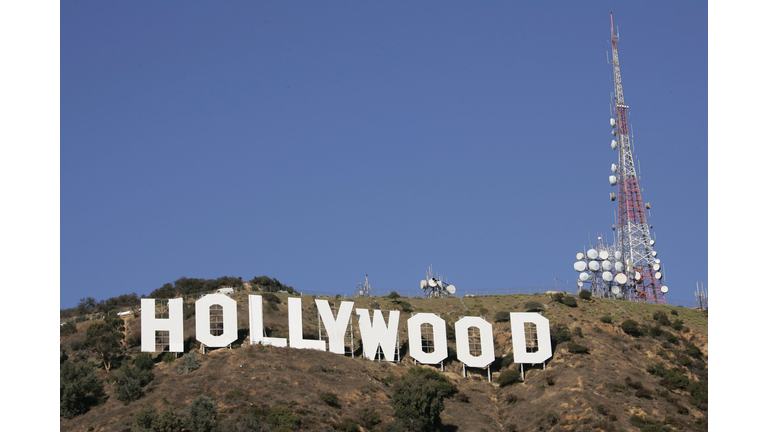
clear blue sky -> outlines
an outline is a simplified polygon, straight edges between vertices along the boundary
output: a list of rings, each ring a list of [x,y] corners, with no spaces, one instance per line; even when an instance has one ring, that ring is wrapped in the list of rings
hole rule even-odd
[[[373,289],[416,289],[430,264],[460,290],[475,289],[575,284],[574,255],[600,234],[610,238],[615,210],[608,177],[618,154],[610,148],[611,67],[607,62],[611,10],[620,32],[619,52],[644,200],[652,203],[650,219],[672,299],[692,302],[696,282],[708,284],[708,33],[706,1],[481,2],[113,2],[75,1],[60,3],[60,308],[72,307],[87,295],[99,300],[133,292],[145,294],[181,277],[199,278],[271,276],[296,289],[350,293],[368,273]]]

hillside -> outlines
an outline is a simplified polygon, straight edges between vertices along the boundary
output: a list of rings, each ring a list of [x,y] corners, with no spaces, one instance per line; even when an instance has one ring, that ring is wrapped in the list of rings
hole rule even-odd
[[[575,308],[553,300],[548,294],[431,299],[378,297],[351,299],[327,298],[331,301],[355,301],[355,307],[437,313],[447,321],[449,332],[449,354],[443,374],[456,386],[458,393],[446,399],[441,417],[444,431],[486,431],[563,430],[572,431],[707,430],[706,396],[708,339],[707,312],[674,307],[594,299],[578,299]],[[154,378],[145,388],[143,397],[126,405],[116,399],[113,385],[106,383],[100,403],[71,419],[60,418],[61,431],[138,431],[134,420],[145,405],[170,410],[185,417],[193,400],[202,394],[212,399],[217,405],[219,430],[267,430],[247,427],[249,418],[273,424],[273,430],[391,430],[394,411],[390,405],[393,383],[415,365],[407,352],[407,320],[411,313],[401,313],[399,326],[402,361],[398,363],[363,360],[355,320],[355,358],[312,350],[242,345],[248,332],[248,292],[237,292],[232,297],[238,302],[238,323],[240,339],[233,349],[218,349],[197,357],[203,366],[187,375],[179,372],[180,360],[166,361],[155,355]],[[546,366],[526,366],[524,381],[500,387],[497,380],[504,370],[520,370],[520,365],[510,364],[503,358],[513,350],[509,322],[493,322],[496,312],[524,312],[526,302],[539,301],[544,307],[541,313],[549,319],[553,341],[558,342]],[[451,328],[461,316],[483,316],[493,324],[496,360],[491,367],[493,383],[488,382],[485,370],[468,369],[469,377],[462,377],[462,365],[456,360]],[[277,294],[281,302],[265,308],[264,325],[271,337],[288,337],[287,294]],[[318,323],[312,296],[302,296],[305,338],[317,333]],[[126,318],[128,348],[123,364],[138,353],[139,317]],[[87,327],[96,322],[80,322],[76,333],[61,338],[61,347],[71,354],[81,347]],[[194,315],[185,312],[186,349],[196,351]],[[630,319],[639,323],[644,336],[629,336],[620,325]],[[274,427],[277,412],[293,420],[280,428]],[[337,405],[320,396],[330,392],[339,397]],[[107,376],[104,368],[97,370],[100,378]]]

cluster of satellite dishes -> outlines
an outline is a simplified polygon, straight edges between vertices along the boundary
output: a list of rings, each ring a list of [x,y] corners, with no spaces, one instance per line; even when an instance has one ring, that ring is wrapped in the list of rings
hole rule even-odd
[[[365,279],[365,283],[358,283],[358,284],[354,292],[354,297],[371,297],[371,288],[370,284],[368,280],[368,276],[366,273]]]
[[[446,297],[455,294],[456,290],[455,286],[449,284],[444,280],[442,276],[436,277],[433,276],[432,266],[431,264],[426,273],[426,279],[421,281],[420,287],[424,292],[424,298]]]
[[[586,284],[591,284],[591,291],[594,296],[605,298],[615,298],[619,299],[633,296],[635,290],[640,288],[645,277],[643,269],[636,267],[629,258],[624,258],[621,251],[600,244],[596,247],[591,248],[584,253],[577,253],[574,268],[579,274],[577,284],[581,288]],[[654,258],[650,267],[653,271],[650,276],[661,282],[662,277],[660,260]],[[661,293],[668,293],[668,287],[661,286]]]

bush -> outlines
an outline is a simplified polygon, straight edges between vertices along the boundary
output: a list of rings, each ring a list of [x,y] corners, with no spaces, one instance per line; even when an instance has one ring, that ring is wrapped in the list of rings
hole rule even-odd
[[[340,407],[339,400],[338,396],[335,393],[331,392],[326,392],[319,395],[320,398],[323,402],[332,407],[338,408]]]
[[[555,302],[562,303],[563,301],[564,295],[565,294],[561,292],[557,292],[553,294],[552,293],[551,297]]]
[[[663,311],[657,311],[653,313],[653,319],[659,322],[660,325],[666,326],[670,326],[672,323],[667,316]]]
[[[577,307],[578,305],[576,300],[575,297],[568,295],[563,298],[563,304],[570,307]]]
[[[633,337],[639,337],[643,335],[642,329],[638,323],[633,320],[629,319],[622,322],[621,327],[624,332],[629,335]]]
[[[154,373],[150,370],[143,370],[132,364],[123,367],[110,376],[109,381],[113,383],[114,391],[117,399],[126,405],[135,400],[139,399],[143,394],[143,387],[154,379]]]
[[[65,418],[70,419],[80,414],[87,412],[89,408],[97,403],[99,398],[103,393],[103,386],[89,362],[81,360],[73,360],[67,359],[64,355],[64,360],[60,364],[60,415]]]
[[[498,311],[493,315],[494,322],[506,322],[510,320],[510,314],[507,312],[502,311]]]
[[[179,373],[184,374],[190,373],[200,368],[202,363],[196,359],[196,354],[193,350],[181,357],[179,364]]]
[[[164,363],[170,363],[175,362],[177,358],[175,353],[169,352],[165,352],[167,353],[162,354],[161,359]]]
[[[273,303],[277,304],[281,303],[281,302],[280,298],[276,295],[270,292],[269,292],[262,294],[262,299],[269,303]]]
[[[601,317],[600,320],[601,322],[609,324],[612,323],[612,317],[608,315]]]
[[[676,319],[671,325],[671,326],[674,330],[678,330],[678,331],[683,329],[683,323],[680,319]]]
[[[77,327],[75,323],[71,321],[67,321],[64,325],[60,326],[60,337],[64,337],[73,334],[77,332]]]
[[[185,422],[187,428],[197,432],[211,432],[215,430],[216,426],[217,408],[213,401],[205,395],[201,395],[193,401],[190,407],[190,410]]]
[[[393,395],[390,402],[395,412],[395,418],[401,420],[406,429],[418,431],[433,431],[438,429],[441,424],[440,415],[444,408],[444,398],[456,393],[456,387],[443,375],[431,369],[425,368],[411,368],[393,387]]]
[[[392,291],[387,297],[392,300],[396,300],[401,297],[400,296],[396,291]]]
[[[537,312],[541,311],[545,308],[544,307],[540,302],[536,301],[526,301],[524,305],[524,309],[528,312]]]
[[[571,333],[567,326],[557,323],[550,329],[550,337],[552,345],[553,350],[559,344],[565,342],[570,341],[572,337]]]
[[[145,432],[181,432],[183,427],[183,420],[169,408],[164,409],[159,415],[157,409],[151,406],[144,406],[136,415],[134,419],[134,426],[139,430]]]
[[[567,348],[570,353],[577,354],[589,354],[589,350],[590,349],[585,346],[578,344],[574,342],[570,342],[567,347]]]
[[[140,370],[147,371],[151,371],[154,367],[154,362],[150,353],[142,352],[138,354],[133,358],[133,364]]]
[[[292,412],[288,407],[277,406],[270,409],[267,416],[267,420],[270,425],[277,429],[293,431],[298,429],[300,425],[300,418]]]
[[[498,381],[497,381],[500,387],[504,387],[515,383],[520,382],[521,375],[519,371],[515,370],[504,370],[499,376]]]
[[[380,414],[376,411],[369,408],[366,408],[360,412],[358,417],[360,422],[364,428],[368,430],[372,430],[376,426],[382,422]]]
[[[586,300],[587,301],[591,300],[591,295],[592,295],[590,290],[583,289],[579,291],[578,295],[582,300]]]

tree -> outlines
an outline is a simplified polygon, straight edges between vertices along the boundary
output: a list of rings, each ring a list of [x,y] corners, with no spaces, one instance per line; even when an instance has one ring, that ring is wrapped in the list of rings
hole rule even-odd
[[[210,432],[214,430],[216,426],[217,409],[216,406],[211,399],[204,395],[201,395],[193,401],[188,415],[186,421],[186,426],[193,431],[198,432]]]
[[[127,405],[129,403],[140,398],[143,394],[143,387],[154,379],[153,371],[141,369],[133,364],[129,364],[121,368],[116,372],[109,379],[113,384],[117,399]]]
[[[60,416],[70,419],[89,410],[89,407],[97,403],[98,399],[103,393],[103,385],[96,375],[92,365],[88,362],[83,360],[77,359],[72,360],[63,355],[60,367]]]
[[[123,324],[121,318],[116,318],[108,319],[103,323],[97,323],[90,326],[86,332],[86,338],[84,342],[88,349],[96,354],[100,357],[105,370],[109,373],[112,366],[115,361],[122,353],[122,343],[123,335],[121,332]]]
[[[395,412],[395,417],[402,420],[407,429],[413,431],[435,431],[440,427],[441,423],[440,415],[445,406],[443,400],[456,392],[456,388],[442,375],[430,369],[424,368],[411,368],[393,387],[393,396],[390,402]]]

